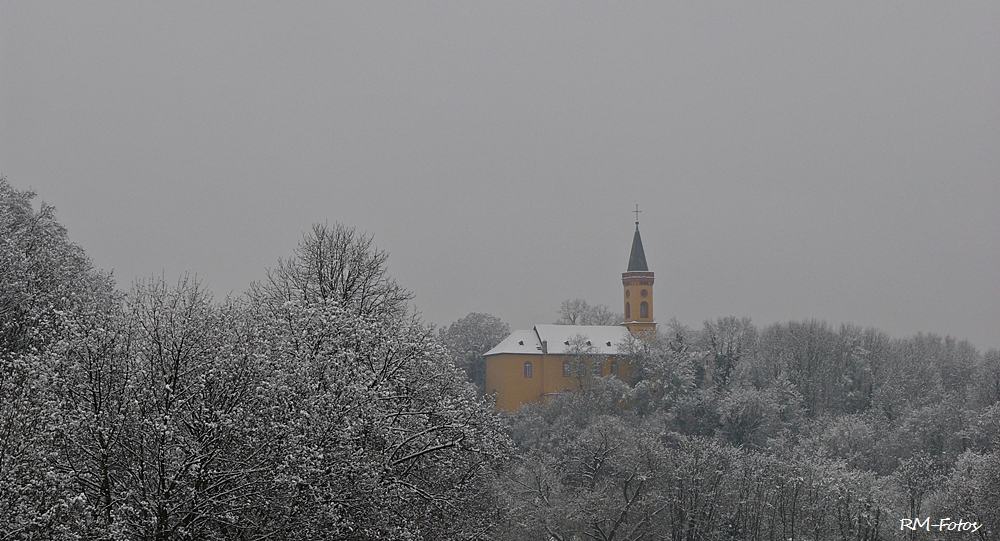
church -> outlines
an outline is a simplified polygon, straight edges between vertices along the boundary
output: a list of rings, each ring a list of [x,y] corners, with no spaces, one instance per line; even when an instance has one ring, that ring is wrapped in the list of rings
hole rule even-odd
[[[513,411],[525,403],[536,402],[563,392],[575,391],[580,385],[582,375],[627,377],[630,369],[627,363],[617,357],[619,344],[630,334],[641,335],[655,332],[656,324],[653,311],[653,291],[654,273],[649,271],[641,240],[638,220],[636,224],[627,270],[622,274],[624,313],[624,320],[620,326],[537,325],[531,329],[515,331],[494,348],[484,354],[486,361],[486,392],[494,395],[496,408]]]

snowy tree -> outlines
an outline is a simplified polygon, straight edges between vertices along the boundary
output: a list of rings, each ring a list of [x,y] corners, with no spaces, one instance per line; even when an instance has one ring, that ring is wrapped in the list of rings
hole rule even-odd
[[[977,539],[995,539],[1000,533],[1000,515],[997,511],[1000,507],[1000,452],[980,453],[969,450],[960,456],[944,483],[942,498],[937,510],[938,516],[960,517],[967,522],[977,522],[981,525]]]
[[[336,222],[332,227],[325,224],[314,224],[311,233],[304,235],[293,257],[279,262],[277,267],[269,272],[265,287],[258,284],[254,291],[257,296],[266,295],[274,301],[285,300],[318,303],[336,302],[356,315],[368,317],[404,317],[412,294],[402,288],[389,276],[385,264],[388,258],[388,253],[373,247],[373,237],[358,233],[354,230]]]
[[[907,516],[917,517],[921,515],[925,497],[936,487],[940,485],[944,477],[944,469],[941,463],[928,454],[922,452],[902,460],[892,477],[899,496],[905,499],[903,509]]]
[[[60,422],[50,384],[53,377],[49,368],[53,359],[47,354],[25,354],[14,356],[7,354],[0,356],[0,539],[70,539],[70,526],[83,515],[83,503],[75,496],[70,478],[59,470],[59,459],[54,442],[54,427]]]
[[[56,367],[58,374],[53,386],[58,401],[60,422],[57,426],[57,446],[59,450],[61,468],[71,476],[88,507],[96,531],[105,530],[114,520],[113,515],[119,505],[124,474],[123,439],[131,408],[137,398],[128,391],[133,388],[128,357],[131,339],[120,296],[108,296],[103,303],[95,304],[89,312],[71,321],[66,339],[58,348]]]
[[[8,183],[5,177],[0,177],[0,353],[38,352],[59,338],[67,313],[85,304],[92,294],[111,289],[108,277],[95,272],[81,248],[68,240],[66,229],[55,220],[55,208],[42,202],[40,209],[36,211],[31,203],[35,193],[15,190]]]
[[[711,353],[714,360],[714,368],[713,381],[716,386],[725,387],[729,383],[732,373],[745,357],[749,357],[752,353],[757,339],[757,333],[749,318],[745,317],[740,319],[731,316],[724,318],[719,318],[715,321],[705,321],[701,336],[700,349]]]
[[[992,405],[1000,402],[1000,350],[992,349],[983,356],[983,361],[978,367],[973,391],[979,405],[984,407]]]
[[[495,523],[497,511],[492,497],[495,473],[507,453],[508,444],[490,404],[480,398],[427,327],[405,312],[408,293],[394,285],[385,272],[383,253],[370,247],[371,238],[353,237],[339,224],[332,229],[320,226],[304,239],[295,256],[270,273],[268,281],[255,287],[249,298],[251,318],[261,338],[259,356],[267,361],[269,400],[264,408],[282,441],[270,479],[275,495],[268,511],[258,519],[278,538],[336,537],[345,539],[470,538],[481,536]],[[337,287],[346,273],[367,278],[355,281],[355,287]]]
[[[509,326],[497,317],[489,314],[479,313],[471,313],[439,331],[439,337],[441,341],[448,349],[459,368],[465,371],[469,380],[476,385],[480,393],[484,393],[485,385],[485,359],[482,355],[498,344],[511,333]]]
[[[80,518],[83,505],[73,490],[70,479],[60,467],[55,441],[56,430],[61,424],[54,387],[58,374],[53,370],[57,357],[53,350],[66,333],[68,322],[83,313],[94,300],[108,294],[112,286],[109,277],[95,272],[80,247],[70,242],[64,227],[56,221],[53,207],[43,203],[37,211],[31,202],[35,194],[14,189],[0,176],[0,538],[58,538],[71,533],[70,525]]]
[[[512,473],[510,490],[514,497],[512,513],[519,518],[509,532],[517,539],[545,539],[568,540],[584,538],[606,541],[665,538],[663,525],[668,518],[667,492],[660,489],[670,472],[667,449],[658,438],[658,433],[632,419],[625,419],[615,416],[599,415],[568,437],[557,449],[534,448],[517,461]]]
[[[650,335],[637,336],[629,334],[619,345],[619,353],[631,366],[630,378],[635,386],[636,404],[638,411],[648,413],[658,410],[667,410],[692,391],[695,385],[695,366],[702,354],[680,345],[677,333],[657,333]]]
[[[739,374],[759,388],[786,378],[794,384],[804,400],[804,405],[809,416],[816,417],[828,413],[855,413],[869,406],[873,393],[873,374],[886,371],[882,359],[880,337],[875,333],[867,333],[855,326],[843,325],[837,332],[824,322],[815,320],[772,325],[762,331],[757,342],[757,353],[746,357]]]
[[[263,473],[271,467],[265,420],[261,416],[262,375],[258,358],[250,355],[233,306],[216,307],[196,282],[183,278],[176,287],[169,287],[161,280],[138,284],[122,302],[113,303],[74,326],[60,353],[60,414],[64,420],[59,436],[62,462],[85,497],[93,519],[93,528],[105,535],[141,539],[228,538],[247,529],[247,516],[254,506],[262,506],[267,489],[261,482]]]
[[[885,434],[888,430],[884,419],[870,413],[863,413],[825,418],[814,421],[805,427],[799,435],[797,449],[801,452],[809,455],[845,461],[849,468],[860,470],[877,471],[888,474],[896,464],[886,466],[880,463],[878,450],[879,444],[884,442]]]
[[[721,424],[721,435],[734,445],[761,450],[766,448],[769,438],[778,437],[783,431],[790,430],[799,419],[801,411],[801,397],[796,391],[793,385],[786,380],[778,382],[764,390],[748,387],[739,387],[725,394],[718,404]]]

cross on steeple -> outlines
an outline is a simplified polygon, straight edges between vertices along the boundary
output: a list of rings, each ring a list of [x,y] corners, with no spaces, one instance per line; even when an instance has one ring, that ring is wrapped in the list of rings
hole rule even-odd
[[[636,219],[635,223],[638,230],[639,220],[639,216],[638,216],[641,211],[638,208],[638,204],[636,204],[636,209],[637,210],[633,211],[636,215]]]

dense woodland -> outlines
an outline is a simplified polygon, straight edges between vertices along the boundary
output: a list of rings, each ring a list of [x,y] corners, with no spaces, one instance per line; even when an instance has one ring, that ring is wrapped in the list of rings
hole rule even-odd
[[[737,540],[862,540],[943,538],[937,531],[900,531],[900,518],[928,516],[978,522],[979,531],[947,534],[953,539],[1000,539],[1000,351],[979,352],[969,343],[929,334],[895,339],[875,329],[808,321],[756,328],[749,319],[721,318],[694,330],[672,321],[650,339],[632,339],[620,351],[633,364],[632,381],[587,377],[581,390],[509,413],[497,413],[483,392],[484,353],[508,334],[508,326],[489,314],[472,314],[438,330],[412,314],[410,293],[395,283],[372,239],[340,224],[313,226],[296,249],[238,298],[214,299],[192,278],[146,280],[123,290],[72,242],[50,208],[0,179],[0,539],[254,540],[258,539]],[[558,322],[600,324],[617,320],[607,309],[577,300],[564,302]]]

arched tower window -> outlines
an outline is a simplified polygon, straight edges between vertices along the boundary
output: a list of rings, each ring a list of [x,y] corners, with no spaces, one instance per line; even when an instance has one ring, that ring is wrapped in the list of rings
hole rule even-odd
[[[625,305],[625,318],[627,319],[631,317],[630,310],[630,303],[626,302]]]
[[[570,377],[571,375],[571,365],[569,361],[564,361],[562,367],[562,371],[563,377]]]
[[[649,316],[649,310],[648,303],[644,301],[643,301],[640,306],[640,317],[643,318],[648,318]]]
[[[532,365],[530,361],[524,363],[524,377],[527,378],[531,378],[532,376]]]
[[[618,363],[614,361],[610,363],[610,374],[614,376],[618,376],[619,370]]]

